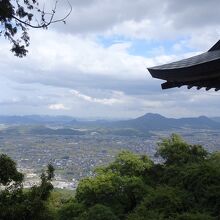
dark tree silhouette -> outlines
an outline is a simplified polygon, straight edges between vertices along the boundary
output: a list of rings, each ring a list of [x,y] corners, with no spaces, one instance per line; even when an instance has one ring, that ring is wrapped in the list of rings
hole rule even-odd
[[[3,36],[11,42],[12,46],[11,50],[16,56],[21,57],[26,56],[27,52],[28,52],[27,48],[30,43],[30,38],[28,34],[28,28],[34,28],[47,29],[51,24],[59,22],[65,22],[66,18],[71,14],[72,9],[71,5],[68,0],[67,1],[70,9],[68,13],[63,17],[59,19],[54,18],[57,8],[58,0],[55,1],[53,9],[49,12],[45,11],[44,6],[41,10],[38,0],[0,0],[0,36]]]
[[[46,171],[41,174],[41,180],[39,185],[35,185],[28,189],[24,189],[23,185],[24,181],[23,174],[18,171],[15,162],[11,158],[4,154],[0,154],[0,220],[28,220],[32,219],[43,220],[52,220],[53,218],[48,206],[47,205],[49,198],[53,189],[53,186],[51,182],[54,176],[54,170],[53,165],[49,164]]]

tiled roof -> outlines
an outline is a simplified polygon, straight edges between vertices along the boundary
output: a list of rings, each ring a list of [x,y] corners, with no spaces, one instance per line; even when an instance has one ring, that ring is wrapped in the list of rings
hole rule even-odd
[[[189,67],[197,65],[208,62],[220,59],[220,50],[215,51],[207,52],[206,52],[196,56],[190,58],[184,59],[179,61],[166,64],[149,68],[150,69],[158,70],[175,69]]]
[[[180,87],[184,85],[187,85],[189,89],[195,86],[199,89],[204,87],[208,90],[214,87],[216,91],[220,89],[220,41],[218,41],[209,51],[193,57],[175,62],[153,67],[148,69],[152,76],[152,77],[162,79],[167,81],[161,85],[162,89],[166,89],[176,87]]]

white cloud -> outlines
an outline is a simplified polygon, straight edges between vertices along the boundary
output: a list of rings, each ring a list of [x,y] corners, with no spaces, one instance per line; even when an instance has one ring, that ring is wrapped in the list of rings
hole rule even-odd
[[[93,97],[83,94],[76,90],[71,90],[70,92],[76,97],[77,97],[83,100],[88,102],[101,104],[106,105],[111,105],[109,106],[116,104],[121,104],[125,101],[122,100],[123,93],[119,92],[114,92],[114,94],[112,98],[97,98]]]
[[[71,110],[63,105],[65,104],[60,103],[56,103],[58,104],[52,104],[47,107],[51,110]]]
[[[80,37],[63,34],[58,34],[57,32],[49,31],[41,31],[35,32],[32,38],[32,43],[28,57],[22,60],[12,57],[11,53],[7,51],[0,56],[2,61],[0,65],[2,67],[7,66],[6,69],[10,66],[10,71],[3,72],[5,76],[15,78],[33,82],[35,80],[38,82],[42,80],[53,79],[61,77],[65,79],[71,80],[72,76],[79,74],[109,76],[122,79],[127,78],[146,78],[146,65],[153,65],[153,60],[138,56],[130,55],[127,50],[131,44],[126,43],[116,44],[106,48],[89,38],[80,38]],[[57,74],[54,73],[56,70]],[[13,66],[16,68],[11,68]]]

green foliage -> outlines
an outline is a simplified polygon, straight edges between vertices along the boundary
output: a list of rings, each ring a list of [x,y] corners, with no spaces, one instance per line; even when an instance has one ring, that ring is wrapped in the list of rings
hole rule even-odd
[[[111,210],[111,209],[103,205],[98,204],[88,209],[88,211],[82,214],[77,220],[119,220],[119,218],[115,216],[115,215]]]
[[[76,191],[76,197],[77,201],[84,204],[88,207],[90,207],[96,204],[102,204],[111,208],[118,216],[122,216],[135,208],[137,204],[141,201],[143,197],[146,193],[148,188],[144,182],[142,176],[152,166],[152,162],[150,160],[147,156],[141,156],[133,154],[130,152],[125,151],[120,153],[117,157],[115,161],[108,166],[97,170],[97,175],[91,178],[87,178],[81,181]]]
[[[174,166],[180,165],[180,166],[184,164],[191,163],[197,163],[203,161],[207,158],[208,154],[208,153],[202,146],[198,145],[190,145],[185,142],[179,135],[174,134],[168,139],[164,139],[160,142],[158,144],[159,148],[155,156],[159,156],[163,158],[165,162],[164,161],[165,165],[176,165]]]
[[[162,158],[161,164],[155,164],[146,156],[137,155],[126,151],[120,153],[112,163],[105,167],[97,168],[95,176],[81,180],[76,190],[74,198],[66,199],[57,194],[50,193],[53,188],[50,181],[54,176],[54,169],[50,164],[47,171],[41,175],[41,185],[33,187],[25,193],[21,185],[23,176],[17,172],[15,164],[11,159],[4,155],[0,159],[0,163],[4,169],[0,169],[0,177],[1,183],[5,185],[5,189],[0,191],[0,219],[49,219],[72,220],[171,220],[215,220],[220,219],[220,154],[217,152],[209,154],[200,146],[196,145],[189,145],[177,135],[172,135],[170,138],[162,140],[158,145],[157,156]],[[9,172],[4,172],[5,168]]]
[[[136,155],[130,152],[124,151],[117,156],[114,162],[105,167],[97,169],[95,177],[87,178],[80,182],[76,191],[75,201],[67,204],[65,208],[61,208],[60,212],[69,213],[73,212],[74,219],[100,219],[107,219],[101,209],[107,209],[113,213],[118,219],[137,220],[163,220],[167,219],[172,220],[179,220],[216,219],[220,218],[220,158],[219,153],[208,154],[201,146],[188,144],[179,136],[174,134],[170,138],[162,140],[158,145],[159,147],[156,155],[164,160],[159,164],[155,164],[146,156]],[[79,213],[74,212],[75,207],[84,207],[84,212],[81,208]],[[93,214],[89,215],[91,208]],[[103,215],[99,214],[100,211]],[[102,205],[102,207],[96,207]]]
[[[124,177],[111,173],[107,173],[105,174],[101,174],[94,178],[88,178],[81,181],[77,189],[76,194],[76,198],[79,202],[84,204],[88,207],[92,206],[96,204],[102,204],[111,207],[118,215],[122,215],[127,212],[133,209],[141,200],[145,194],[147,189],[144,183],[141,178],[137,177],[130,177],[126,176]]]
[[[21,183],[23,180],[23,175],[19,172],[17,171],[16,167],[16,163],[12,160],[6,155],[5,154],[1,154],[0,157],[0,184],[4,185],[5,186],[11,183],[12,181],[16,183]]]
[[[7,220],[21,220],[19,219],[26,220],[32,219],[41,220],[48,220],[53,218],[47,207],[47,201],[51,191],[53,187],[50,181],[53,174],[53,168],[49,165],[47,172],[42,174],[41,178],[41,182],[39,186],[33,186],[29,191],[24,191],[22,185],[23,175],[17,171],[15,162],[6,156],[1,154],[0,158],[1,168],[5,168],[5,172],[1,171],[0,174],[1,182],[6,186],[0,190],[0,219]]]
[[[104,173],[109,172],[116,173],[117,175],[124,176],[139,176],[144,174],[153,164],[151,160],[146,156],[144,155],[142,156],[134,154],[128,151],[121,151],[123,152],[119,153],[115,160],[115,161],[105,168],[103,168],[103,171]]]
[[[158,219],[156,218],[163,219],[167,219],[173,217],[175,217],[176,213],[178,213],[184,210],[183,199],[184,192],[181,191],[175,188],[170,187],[166,186],[161,186],[149,191],[149,192],[142,202],[136,209],[134,213],[130,215],[128,219]]]
[[[216,219],[212,217],[208,214],[198,213],[184,213],[176,217],[176,220],[214,220]]]
[[[86,209],[84,204],[79,203],[75,200],[70,200],[69,202],[65,203],[59,211],[58,214],[58,218],[64,220],[75,220],[81,215],[84,213]]]

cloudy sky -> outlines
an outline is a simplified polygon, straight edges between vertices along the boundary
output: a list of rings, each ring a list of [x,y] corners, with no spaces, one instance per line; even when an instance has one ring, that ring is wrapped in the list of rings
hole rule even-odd
[[[191,56],[207,50],[220,39],[220,15],[219,11],[220,5],[220,0],[118,0],[70,0],[73,7],[73,11],[66,24],[55,24],[47,30],[30,30],[31,43],[28,56],[22,59],[14,57],[10,50],[10,45],[4,38],[0,38],[0,67],[1,71],[0,78],[0,115],[7,115],[46,114],[51,115],[69,115],[84,118],[132,118],[149,112],[158,113],[171,117],[179,117],[205,115],[212,116],[220,116],[220,92],[191,89],[186,88],[166,90],[162,91],[160,85],[163,81],[152,79],[146,68]],[[60,17],[68,11],[68,3],[64,0],[60,0],[57,10],[56,16]],[[50,8],[52,3],[46,0],[46,7]]]

